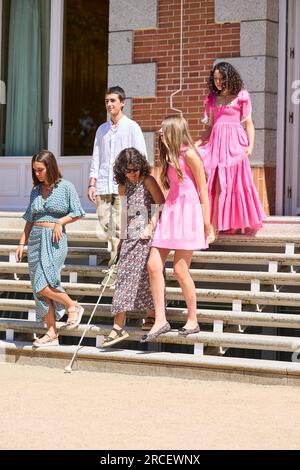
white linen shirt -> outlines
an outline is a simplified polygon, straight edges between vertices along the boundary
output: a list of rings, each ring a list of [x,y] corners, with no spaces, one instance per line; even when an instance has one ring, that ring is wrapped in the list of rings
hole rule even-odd
[[[139,125],[134,121],[123,115],[116,127],[112,127],[113,125],[112,121],[110,120],[100,125],[96,132],[92,159],[90,167],[90,171],[89,178],[96,178],[96,195],[118,194],[118,186],[114,180],[113,167],[117,156],[124,148],[134,147],[142,153],[147,158],[146,146],[143,134]]]

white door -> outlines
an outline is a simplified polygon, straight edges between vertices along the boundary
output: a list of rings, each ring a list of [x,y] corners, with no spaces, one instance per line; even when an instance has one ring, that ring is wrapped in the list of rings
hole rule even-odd
[[[289,0],[287,3],[287,56],[286,106],[286,135],[285,158],[284,198],[284,215],[300,215],[300,185],[299,181],[300,173],[300,140],[299,136],[300,130],[300,114],[299,110],[300,104],[300,0]]]

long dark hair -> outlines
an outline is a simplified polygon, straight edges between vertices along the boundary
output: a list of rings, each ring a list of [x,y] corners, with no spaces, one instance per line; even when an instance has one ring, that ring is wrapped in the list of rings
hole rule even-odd
[[[150,166],[144,155],[142,155],[135,147],[131,147],[125,149],[121,151],[117,157],[113,168],[114,174],[114,178],[117,183],[124,185],[126,181],[126,175],[125,171],[128,165],[132,165],[136,168],[140,170],[140,176],[148,176],[150,173]]]
[[[218,62],[213,68],[210,73],[208,80],[208,86],[209,90],[215,94],[220,94],[222,90],[218,90],[214,83],[214,73],[217,69],[219,71],[222,77],[222,89],[227,89],[231,95],[236,95],[244,88],[244,84],[242,79],[239,73],[230,63],[226,62]]]
[[[62,176],[59,170],[57,162],[55,157],[51,151],[45,150],[41,150],[41,151],[33,155],[31,164],[32,166],[32,173],[33,185],[36,186],[40,183],[34,171],[33,166],[34,162],[42,163],[46,166],[47,179],[48,183],[51,188],[57,184],[61,180]]]

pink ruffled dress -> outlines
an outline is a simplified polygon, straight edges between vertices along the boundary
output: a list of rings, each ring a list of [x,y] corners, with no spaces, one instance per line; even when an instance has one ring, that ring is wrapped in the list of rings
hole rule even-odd
[[[199,152],[202,158],[208,178],[208,188],[212,221],[215,198],[214,189],[218,176],[220,185],[220,191],[218,207],[218,229],[222,231],[249,227],[254,228],[260,227],[265,216],[263,208],[253,181],[249,159],[245,152],[248,145],[247,135],[241,123],[251,116],[251,103],[249,93],[245,90],[241,90],[237,96],[230,104],[216,106],[216,94],[211,93],[206,97],[205,110],[206,120],[208,120],[211,110],[213,114],[213,126],[208,143],[199,147]]]
[[[179,250],[195,250],[208,248],[204,232],[204,223],[201,205],[196,182],[191,170],[185,160],[185,154],[187,147],[182,147],[179,158],[179,162],[183,175],[183,181],[179,180],[175,167],[168,165],[167,175],[170,183],[170,188],[158,223],[153,236],[152,246],[160,248]]]

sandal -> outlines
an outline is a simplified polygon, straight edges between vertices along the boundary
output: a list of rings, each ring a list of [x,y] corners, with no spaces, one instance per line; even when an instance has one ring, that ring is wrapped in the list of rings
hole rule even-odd
[[[36,348],[50,346],[59,346],[58,335],[57,333],[54,337],[52,336],[48,333],[37,339],[33,342],[33,346]]]
[[[71,314],[76,313],[76,317],[75,317],[68,319],[65,325],[65,327],[68,331],[69,330],[76,328],[80,323],[84,312],[84,309],[77,301],[74,306],[69,308],[68,311],[69,316]]]
[[[119,342],[125,339],[130,336],[129,335],[128,333],[124,328],[118,329],[113,327],[109,335],[110,336],[107,336],[101,346],[102,347],[110,347],[110,346]],[[116,334],[116,336],[111,336],[114,331]]]
[[[155,318],[153,317],[145,317],[147,318],[143,319],[142,330],[146,331],[151,330],[151,329],[155,322]]]

